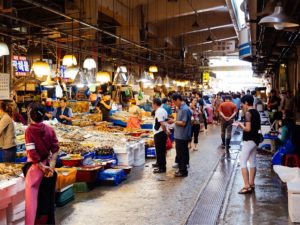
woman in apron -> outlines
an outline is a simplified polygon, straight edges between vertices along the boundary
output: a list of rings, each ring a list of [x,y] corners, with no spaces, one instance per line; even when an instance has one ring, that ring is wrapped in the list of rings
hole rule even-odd
[[[131,106],[129,108],[129,113],[130,115],[127,124],[127,128],[137,129],[141,129],[142,114],[142,110],[136,105],[136,101],[137,100],[133,99],[131,101]]]
[[[54,130],[49,126],[42,123],[45,114],[45,110],[43,106],[39,104],[33,104],[29,110],[29,114],[31,122],[25,133],[26,152],[27,152],[28,161],[24,172],[26,177],[25,180],[25,225],[44,224],[55,224],[54,214],[55,194],[55,185],[57,176],[54,170],[58,149],[59,151],[58,141]]]

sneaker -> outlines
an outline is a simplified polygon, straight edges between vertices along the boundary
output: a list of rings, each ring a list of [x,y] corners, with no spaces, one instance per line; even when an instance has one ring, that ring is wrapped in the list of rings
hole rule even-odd
[[[188,172],[184,173],[182,173],[178,171],[176,172],[175,172],[174,176],[177,177],[187,177],[188,176]]]
[[[158,166],[158,164],[156,163],[154,164],[152,164],[153,169],[154,168],[157,168]]]
[[[172,166],[172,168],[176,169],[179,168],[178,163],[174,163]]]

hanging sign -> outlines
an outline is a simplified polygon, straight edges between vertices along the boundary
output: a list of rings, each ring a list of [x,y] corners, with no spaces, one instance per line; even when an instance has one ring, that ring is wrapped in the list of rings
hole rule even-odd
[[[30,72],[29,63],[29,61],[25,58],[27,57],[21,56],[13,56],[13,59],[12,64],[15,69],[15,75],[18,76],[26,76],[26,73]]]
[[[229,41],[215,42],[213,45],[213,50],[216,51],[227,52],[231,52],[235,51],[235,40],[231,40]]]
[[[250,37],[249,30],[247,28],[243,28],[239,33],[239,57],[240,59],[244,59],[252,55],[250,41]]]
[[[0,73],[0,100],[6,100],[10,99],[10,74],[4,73]]]
[[[210,76],[209,72],[203,72],[203,83],[207,83],[209,81],[210,77]]]

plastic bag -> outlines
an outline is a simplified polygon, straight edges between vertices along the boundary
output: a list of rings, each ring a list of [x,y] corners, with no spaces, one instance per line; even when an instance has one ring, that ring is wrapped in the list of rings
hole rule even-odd
[[[272,162],[272,164],[275,165],[282,165],[283,159],[284,154],[282,153],[280,149],[273,155]]]
[[[170,138],[171,137],[168,137],[166,143],[166,149],[167,151],[171,149],[172,149],[173,145],[172,147],[172,142]]]
[[[57,86],[56,84],[55,89],[56,97],[59,98],[63,97],[63,91],[59,83],[58,82],[57,80]]]

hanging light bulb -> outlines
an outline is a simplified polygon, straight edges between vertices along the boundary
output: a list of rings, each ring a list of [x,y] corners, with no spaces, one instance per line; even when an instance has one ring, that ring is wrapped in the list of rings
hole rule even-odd
[[[118,67],[116,72],[119,73],[127,73],[127,67],[125,66],[120,66]]]
[[[149,67],[149,72],[156,73],[158,72],[158,67],[154,65],[153,65]]]
[[[137,85],[136,79],[134,75],[134,74],[131,73],[128,77],[127,84],[127,85],[132,86]]]
[[[164,84],[168,89],[170,86],[170,80],[168,76],[166,76],[164,80]]]
[[[56,82],[51,79],[51,75],[48,75],[46,81],[42,82],[41,85],[46,87],[47,88],[53,88],[56,84]]]
[[[102,84],[107,83],[111,81],[111,78],[109,73],[104,71],[99,71],[98,73],[97,71],[96,78],[96,82]]]
[[[74,66],[67,67],[64,73],[64,78],[68,78],[74,80],[79,71],[79,67],[72,65]]]
[[[63,57],[63,62],[62,64],[67,67],[69,67],[73,65],[77,65],[77,60],[75,56],[70,54],[68,54]]]
[[[139,82],[146,83],[150,82],[149,75],[149,73],[145,71],[141,74],[141,78],[137,81]]]
[[[120,86],[125,85],[127,80],[126,74],[122,72],[121,73],[117,73],[114,79],[113,84],[113,85]]]
[[[3,56],[11,54],[9,52],[9,50],[7,44],[4,42],[0,42],[0,57]]]
[[[155,85],[158,86],[162,86],[163,84],[163,82],[161,76],[157,77],[157,78],[155,82]]]
[[[33,70],[36,76],[42,78],[40,77],[51,75],[50,65],[46,62],[42,61],[38,61],[34,62],[32,66],[32,70]]]
[[[292,27],[298,27],[299,25],[299,23],[294,19],[286,15],[282,6],[276,6],[273,13],[270,15],[264,17],[260,20],[259,24],[262,25],[269,27],[275,27],[275,29],[282,29]],[[276,28],[275,26],[276,24]]]
[[[97,67],[96,64],[95,60],[92,58],[86,58],[83,64],[83,68],[90,70],[95,68]]]

